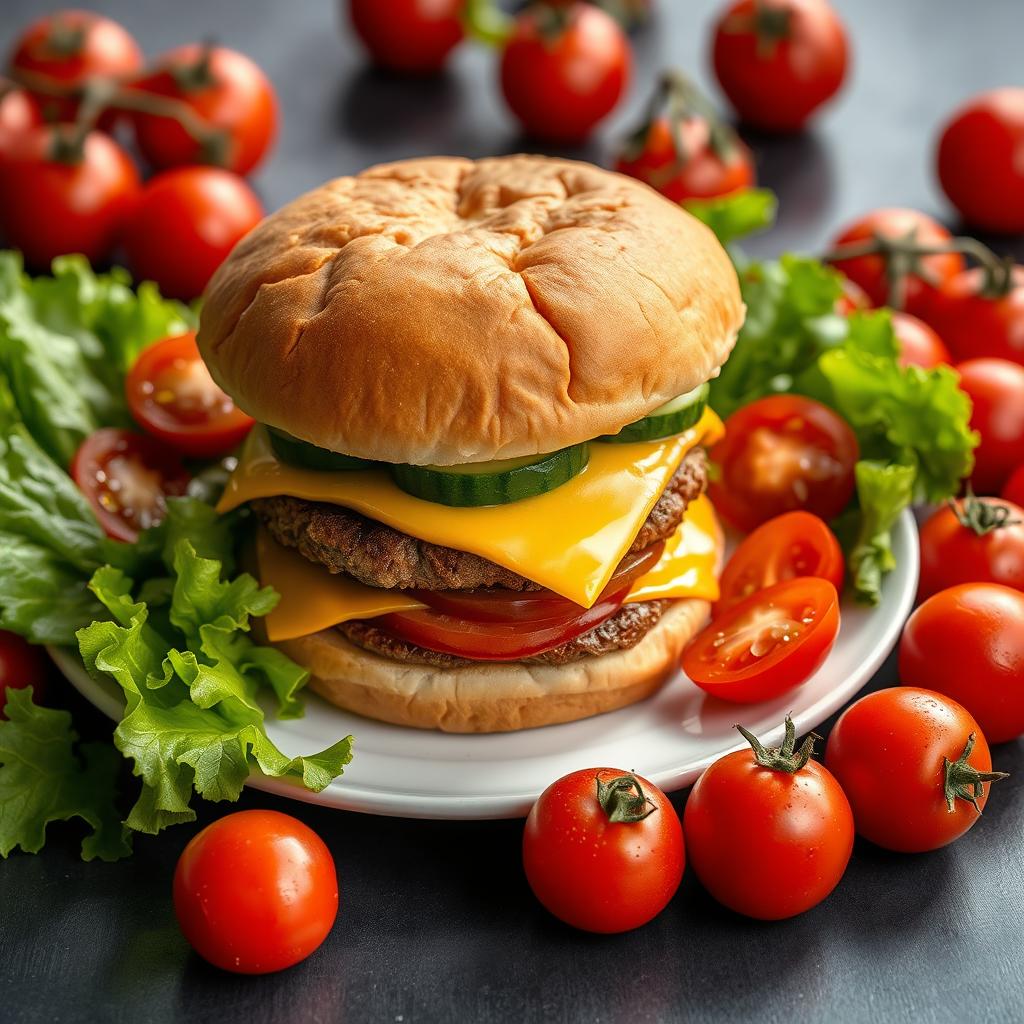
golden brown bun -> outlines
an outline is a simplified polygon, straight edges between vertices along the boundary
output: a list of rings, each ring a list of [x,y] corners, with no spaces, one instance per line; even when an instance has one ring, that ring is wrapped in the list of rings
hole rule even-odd
[[[713,376],[730,352],[744,315],[736,275],[723,249],[705,226],[641,182],[582,163],[527,155],[479,160],[440,157],[397,162],[331,181],[274,213],[239,243],[207,288],[198,343],[214,378],[249,415],[323,447],[371,459],[420,464],[457,464],[547,452],[617,430]]]
[[[311,688],[330,702],[355,713],[396,724],[461,733],[501,732],[567,722],[628,706],[653,694],[677,668],[683,648],[707,619],[711,606],[704,600],[689,599],[673,602],[656,626],[633,648],[558,666],[494,663],[447,669],[395,662],[349,643],[337,630],[330,629],[275,645],[312,673]]]

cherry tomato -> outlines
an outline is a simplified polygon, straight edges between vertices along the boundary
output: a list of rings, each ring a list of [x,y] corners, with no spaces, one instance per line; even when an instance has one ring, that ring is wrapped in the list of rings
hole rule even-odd
[[[911,616],[904,629],[899,652],[899,676],[906,684],[926,686],[956,700],[969,711],[991,743],[1006,742],[1024,734],[1024,593],[992,582],[954,585],[930,597]]]
[[[922,599],[956,584],[974,582],[999,583],[1024,591],[1024,509],[1007,500],[969,498],[940,509],[927,520],[920,530],[921,568],[918,597]]]
[[[721,87],[743,121],[767,131],[788,133],[800,130],[811,115],[840,89],[846,73],[848,48],[845,29],[833,9],[823,0],[738,0],[725,9],[715,28],[713,47],[713,66]]]
[[[1024,366],[1003,359],[983,358],[968,360],[955,366],[960,378],[960,387],[971,397],[973,408],[970,425],[981,434],[981,443],[975,450],[975,467],[970,481],[978,494],[997,494],[1015,469],[1024,462]]]
[[[838,591],[843,587],[845,563],[838,540],[826,524],[818,517],[802,511],[794,511],[776,517],[761,525],[745,538],[734,551],[721,574],[719,602],[715,606],[716,615],[756,593],[777,583],[800,577],[812,576],[829,580]]]
[[[975,720],[960,704],[938,693],[913,687],[897,687],[868,694],[846,709],[834,727],[828,741],[825,762],[842,787],[852,807],[857,833],[880,846],[900,852],[925,852],[950,844],[975,824],[989,796],[984,783],[1001,776],[993,773],[989,747]]]
[[[565,142],[582,141],[597,123],[616,107],[630,79],[631,53],[627,38],[616,21],[604,11],[585,3],[575,3],[564,11],[549,8],[545,11],[528,9],[516,19],[515,28],[502,53],[500,69],[501,88],[508,104],[528,135]]]
[[[683,655],[682,670],[699,687],[712,696],[734,703],[753,703],[771,699],[805,682],[822,664],[835,643],[840,627],[839,599],[835,586],[828,580],[802,576],[774,584],[728,608],[690,642]]]
[[[334,861],[326,845],[315,832],[291,816],[268,810],[249,810],[229,814],[206,827],[189,842],[178,861],[173,884],[174,909],[183,934],[199,955],[221,969],[246,974],[263,974],[288,968],[306,958],[321,945],[333,926],[339,907],[339,885]]]
[[[154,280],[165,295],[190,300],[200,295],[213,274],[237,242],[263,218],[263,209],[258,198],[244,180],[229,171],[210,167],[187,167],[162,172],[145,185],[124,232],[124,243],[130,267],[137,280]]]
[[[91,130],[86,136],[80,154],[65,151],[71,129],[67,126],[36,128],[11,140],[4,159],[0,161],[0,226],[8,244],[21,250],[30,267],[45,270],[57,255],[79,252],[95,263],[105,262],[139,192],[139,177],[134,165],[125,151],[105,133]]]
[[[0,630],[0,720],[5,720],[4,709],[8,697],[5,691],[33,687],[33,701],[40,703],[45,693],[50,664],[40,647],[30,644],[20,636],[11,632]]]
[[[1024,232],[1024,87],[1006,87],[978,95],[957,111],[943,129],[938,148],[937,159],[939,180],[947,196],[967,223],[989,231],[1013,234]]]
[[[795,748],[795,731],[791,719],[786,718],[786,739],[780,748],[765,748],[753,735],[742,729],[753,749],[744,749],[721,757],[701,775],[690,794],[684,812],[684,833],[690,862],[702,884],[718,902],[739,913],[762,920],[779,920],[801,914],[824,900],[842,879],[852,852],[854,836],[853,815],[845,795],[834,777],[811,757],[814,737],[809,737],[798,752]]]
[[[589,932],[616,933],[634,929],[653,919],[670,901],[681,881],[685,860],[682,830],[677,814],[663,792],[643,778],[612,768],[592,768],[571,773],[549,786],[536,801],[527,819],[523,840],[523,860],[526,877],[536,897],[550,913],[572,926]]]
[[[871,309],[871,301],[862,288],[844,275],[840,275],[840,284],[842,293],[835,303],[835,311],[838,315],[848,316],[855,311]]]
[[[43,123],[38,108],[25,91],[20,89],[12,89],[6,92],[0,92],[0,161],[17,139]],[[4,83],[0,80],[0,90]]]
[[[133,88],[186,103],[214,130],[222,132],[226,143],[222,153],[208,152],[174,119],[145,113],[133,113],[132,118],[139,147],[146,160],[156,169],[199,163],[215,163],[239,174],[246,174],[260,163],[273,141],[277,122],[277,101],[272,85],[259,67],[247,56],[228,48],[194,43],[177,48],[159,59],[156,72],[133,82]]]
[[[940,365],[953,363],[952,356],[937,333],[921,319],[901,311],[894,311],[891,316],[893,329],[900,347],[899,362],[901,366],[915,365],[926,369],[930,369]]]
[[[859,445],[851,428],[837,413],[817,402],[794,394],[765,397],[742,407],[726,419],[724,439],[714,446],[710,456],[721,472],[709,489],[717,510],[732,526],[748,532],[767,520],[788,511],[802,509],[827,520],[836,517],[847,505],[855,492],[854,467],[859,455]]]
[[[185,494],[190,477],[176,454],[148,436],[113,428],[102,428],[87,437],[74,456],[70,469],[71,476],[88,501],[107,535],[119,541],[134,542],[142,530],[158,524],[166,514],[166,497]]]
[[[461,16],[465,0],[349,0],[349,13],[353,28],[377,64],[395,71],[411,73],[427,73],[439,71],[456,45],[463,39],[464,33]]]
[[[1024,509],[1024,462],[1014,472],[1009,479],[1002,491],[1002,497]]]
[[[891,293],[891,286],[886,273],[887,259],[879,254],[836,260],[833,265],[862,289],[875,307],[892,305],[927,321],[929,305],[939,287],[962,271],[965,265],[963,256],[957,253],[943,253],[918,257],[918,264],[902,278],[903,299],[901,305]],[[838,235],[833,244],[834,248],[850,244],[867,242],[877,237],[890,240],[906,239],[924,247],[948,243],[952,237],[948,231],[932,218],[915,210],[894,208],[876,210],[848,226]],[[935,283],[928,283],[921,278],[921,271]]]

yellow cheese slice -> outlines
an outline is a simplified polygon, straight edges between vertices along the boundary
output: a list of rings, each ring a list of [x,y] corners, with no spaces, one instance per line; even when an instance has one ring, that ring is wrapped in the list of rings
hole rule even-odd
[[[369,619],[392,612],[425,608],[423,604],[404,592],[370,587],[342,574],[331,574],[323,567],[308,560],[296,551],[279,544],[263,529],[258,532],[256,548],[261,584],[273,587],[280,595],[280,602],[265,620],[268,639],[275,642],[307,635],[352,619]],[[626,601],[689,597],[718,600],[717,565],[720,548],[720,531],[710,502],[703,496],[688,506],[685,517],[677,531],[667,541],[662,556],[652,569],[636,581]]]
[[[630,444],[591,443],[589,465],[576,478],[550,492],[509,504],[475,508],[452,508],[410,496],[395,485],[385,469],[327,472],[294,467],[277,460],[262,425],[253,429],[217,509],[222,513],[256,498],[283,495],[344,506],[424,541],[474,553],[509,569],[587,608],[593,605],[686,453],[701,442],[711,444],[722,435],[722,422],[709,408],[694,427],[679,435],[662,440]]]

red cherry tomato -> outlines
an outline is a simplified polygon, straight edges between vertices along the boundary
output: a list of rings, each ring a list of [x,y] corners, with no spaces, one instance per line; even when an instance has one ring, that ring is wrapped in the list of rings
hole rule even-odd
[[[926,686],[956,700],[970,712],[991,743],[1006,742],[1024,734],[1024,595],[1020,591],[992,583],[971,583],[952,587],[930,597],[911,616],[906,625],[899,649],[899,676],[906,684]]]
[[[774,584],[799,577],[813,576],[828,580],[840,591],[844,582],[845,563],[838,539],[819,517],[802,511],[794,511],[776,517],[761,525],[745,538],[734,551],[721,574],[719,602],[715,606],[716,616],[728,608]]]
[[[848,47],[845,30],[833,9],[822,0],[737,0],[724,11],[715,28],[713,47],[714,70],[721,87],[743,121],[769,132],[794,132],[800,130],[811,115],[840,89],[846,73]]]
[[[937,159],[939,180],[947,196],[967,223],[988,231],[1015,234],[1024,232],[1024,87],[1008,87],[994,90],[975,97],[957,111],[943,129],[938,148]]]
[[[237,242],[263,218],[263,209],[259,199],[243,179],[228,171],[210,167],[186,167],[163,172],[147,183],[125,228],[124,243],[130,267],[137,280],[154,280],[165,295],[191,300],[201,294],[209,280]]]
[[[235,406],[232,400],[214,382],[200,355],[194,332],[167,338],[144,349],[126,378],[126,396],[132,416],[143,429],[187,455],[206,457],[223,455],[234,449],[248,433],[255,421]]]
[[[565,142],[581,141],[618,103],[630,79],[631,53],[627,38],[616,21],[604,11],[585,3],[575,3],[563,12],[549,9],[547,16],[529,8],[517,18],[515,28],[502,53],[500,69],[501,87],[508,105],[529,136]]]
[[[813,400],[792,394],[765,397],[737,410],[726,421],[724,439],[714,446],[710,458],[720,469],[719,477],[710,485],[710,493],[717,510],[732,526],[748,532],[767,520],[788,511],[802,509],[829,521],[844,510],[854,493],[854,467],[860,453],[857,439],[849,425],[831,409]]]
[[[30,267],[45,270],[57,255],[79,252],[96,264],[106,261],[139,191],[139,175],[125,151],[104,132],[90,130],[85,139],[81,154],[62,158],[69,126],[35,128],[11,140],[0,166],[0,226],[8,244],[21,250]]]
[[[1002,497],[1024,509],[1024,463],[1013,472],[1002,492]]]
[[[810,758],[811,739],[797,752],[792,722],[787,718],[787,739],[781,748],[766,748],[748,734],[754,748],[737,751],[718,759],[700,777],[689,795],[684,814],[684,832],[689,859],[700,881],[717,901],[741,914],[763,920],[780,920],[805,912],[825,899],[841,880],[851,856],[854,837],[853,815],[843,791],[828,770]]]
[[[801,577],[774,584],[728,608],[690,642],[683,655],[682,670],[699,687],[712,696],[734,703],[753,703],[771,699],[805,682],[820,667],[835,643],[840,627],[839,598],[834,584],[824,579]]]
[[[1001,359],[984,358],[968,360],[955,366],[960,378],[960,387],[971,397],[973,408],[970,425],[981,434],[981,443],[975,451],[976,464],[970,481],[978,494],[997,494],[1016,468],[1024,462],[1024,366]]]
[[[234,50],[194,43],[179,47],[159,59],[156,72],[133,82],[133,88],[186,103],[213,129],[222,132],[226,141],[223,154],[204,153],[202,146],[174,119],[143,113],[133,113],[132,118],[139,147],[146,160],[156,169],[206,162],[218,164],[239,174],[247,174],[263,159],[274,138],[277,121],[277,101],[272,85],[259,67],[248,57]]]
[[[900,311],[893,311],[892,316],[892,324],[900,349],[899,362],[901,366],[915,365],[926,369],[930,369],[940,365],[953,363],[952,356],[937,333],[921,319]]]
[[[176,454],[148,436],[113,428],[102,428],[87,437],[74,456],[70,469],[71,476],[88,501],[107,535],[119,541],[134,542],[142,530],[158,524],[166,514],[166,497],[185,494],[190,477]]]
[[[49,674],[50,664],[42,649],[29,643],[18,635],[4,630],[0,630],[0,720],[5,720],[4,709],[7,699],[6,691],[33,687],[33,700],[39,704],[45,695],[47,679]]]
[[[833,248],[868,241],[876,237],[891,239],[907,238],[919,245],[930,246],[948,242],[952,237],[948,231],[932,218],[915,210],[890,208],[876,210],[846,227],[835,239]],[[908,273],[903,280],[903,310],[928,321],[928,309],[937,289],[964,269],[964,257],[957,252],[920,256],[919,268],[935,283],[926,283],[918,273]],[[886,259],[881,255],[875,254],[835,261],[834,266],[862,289],[875,307],[893,305],[890,283],[886,271]]]
[[[682,830],[676,812],[663,792],[645,779],[616,769],[596,768],[574,772],[553,783],[542,793],[528,815],[523,838],[523,862],[527,879],[538,900],[554,916],[576,928],[597,933],[617,933],[637,928],[654,918],[670,901],[681,881],[685,860]]]
[[[924,852],[942,847],[958,838],[975,824],[988,798],[986,782],[991,781],[992,762],[988,745],[975,720],[960,704],[936,692],[912,687],[897,687],[868,694],[845,710],[828,739],[825,763],[841,785],[851,805],[858,834],[884,848],[902,852]]]
[[[218,968],[244,974],[263,974],[288,968],[306,958],[321,945],[333,926],[339,908],[339,888],[335,864],[328,848],[316,833],[294,817],[270,810],[250,810],[229,814],[206,827],[189,842],[178,861],[173,884],[174,909],[183,934],[199,955]]]
[[[16,140],[42,124],[42,120],[38,108],[25,91],[20,89],[12,89],[6,92],[0,92],[0,160],[2,160]],[[0,89],[4,83],[0,81]]]
[[[835,303],[835,312],[840,315],[847,316],[856,311],[870,309],[871,302],[866,292],[858,285],[844,275],[840,275],[840,285],[842,293]]]
[[[463,38],[464,32],[461,16],[465,0],[349,0],[349,13],[353,28],[377,64],[395,71],[411,73],[428,73],[440,70],[450,53]]]

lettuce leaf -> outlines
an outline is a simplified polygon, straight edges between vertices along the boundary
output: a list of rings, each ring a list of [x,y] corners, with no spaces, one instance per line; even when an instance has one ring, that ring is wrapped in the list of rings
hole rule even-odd
[[[705,200],[691,199],[683,203],[684,208],[711,228],[723,246],[730,247],[736,240],[767,229],[774,223],[778,203],[774,193],[766,189],[746,189],[728,196]]]

